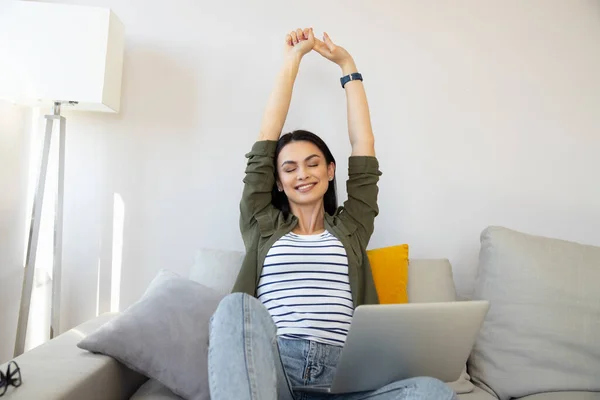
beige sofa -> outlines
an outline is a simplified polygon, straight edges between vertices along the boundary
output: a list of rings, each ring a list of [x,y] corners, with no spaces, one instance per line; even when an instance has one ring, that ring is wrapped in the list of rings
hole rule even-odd
[[[529,400],[600,400],[600,295],[596,289],[600,278],[600,248],[526,235],[505,229],[492,227],[483,231],[480,267],[474,298],[491,300],[491,307],[468,363],[470,376],[465,373],[455,382],[447,383],[457,391],[460,400],[487,400],[517,398]],[[136,373],[108,356],[90,353],[77,347],[79,341],[118,314],[103,314],[16,358],[21,368],[24,383],[17,389],[10,387],[5,397],[10,400],[33,399],[63,400],[102,399],[162,400],[179,398],[158,382]],[[410,302],[452,301],[456,298],[450,263],[446,260],[428,260],[414,259],[410,261],[408,290]],[[209,284],[216,278],[193,270],[190,279],[203,279]],[[566,317],[574,326],[559,326],[547,336],[538,332],[548,332],[548,324],[563,325]],[[586,327],[587,332],[578,332],[579,327]],[[571,343],[562,334],[571,335]],[[556,269],[548,263],[558,263]]]

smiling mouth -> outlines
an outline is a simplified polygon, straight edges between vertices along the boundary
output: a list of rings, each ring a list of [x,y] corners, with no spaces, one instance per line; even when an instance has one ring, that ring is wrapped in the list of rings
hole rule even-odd
[[[306,192],[310,191],[316,184],[317,183],[309,183],[311,184],[300,185],[302,186],[297,186],[295,189],[303,193]]]

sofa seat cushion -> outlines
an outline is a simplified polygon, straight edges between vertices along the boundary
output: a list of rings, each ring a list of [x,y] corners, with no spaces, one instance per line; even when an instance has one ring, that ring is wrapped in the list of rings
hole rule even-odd
[[[556,392],[552,392],[540,393],[520,398],[517,400],[600,400],[600,392],[593,392],[571,391],[558,391]]]
[[[149,379],[146,383],[141,386],[131,398],[130,400],[183,400],[183,398],[179,396],[174,393],[167,387],[162,384],[158,381],[154,379]]]
[[[497,400],[499,399],[495,396],[480,388],[476,386],[475,385],[473,389],[471,392],[462,394],[458,393],[458,400]]]
[[[566,400],[564,399],[573,400],[600,400],[600,392],[548,392],[544,393],[532,394],[532,395],[519,398],[519,400]]]

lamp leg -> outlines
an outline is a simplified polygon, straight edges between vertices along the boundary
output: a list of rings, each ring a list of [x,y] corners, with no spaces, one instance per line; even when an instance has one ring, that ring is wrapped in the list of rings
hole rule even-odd
[[[56,195],[55,210],[54,235],[54,256],[52,282],[51,322],[50,325],[50,339],[54,338],[56,334],[60,334],[60,316],[61,294],[62,256],[63,216],[64,194],[65,139],[66,119],[62,115],[59,119],[60,130],[59,128],[58,159],[58,183]]]
[[[33,282],[40,228],[42,207],[44,196],[46,177],[53,125],[54,120],[47,116],[45,130],[44,141],[37,180],[36,190],[34,196],[33,206],[30,225],[22,289],[14,353],[15,357],[21,355],[24,351],[30,307]]]

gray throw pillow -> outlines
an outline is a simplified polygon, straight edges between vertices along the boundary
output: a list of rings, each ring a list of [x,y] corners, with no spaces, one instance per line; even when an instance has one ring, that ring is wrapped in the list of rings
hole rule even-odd
[[[499,227],[490,227],[482,232],[479,270],[474,298],[490,300],[491,305],[469,360],[469,371],[475,383],[494,392],[501,399],[517,398],[537,393],[557,391],[600,391],[600,247],[531,235]]]
[[[78,347],[92,352],[105,354],[116,359],[131,369],[158,381],[183,398],[194,400],[209,400],[207,356],[210,318],[216,309],[223,295],[196,282],[187,279],[167,270],[161,270],[151,283],[141,299],[118,316],[78,343]]]

